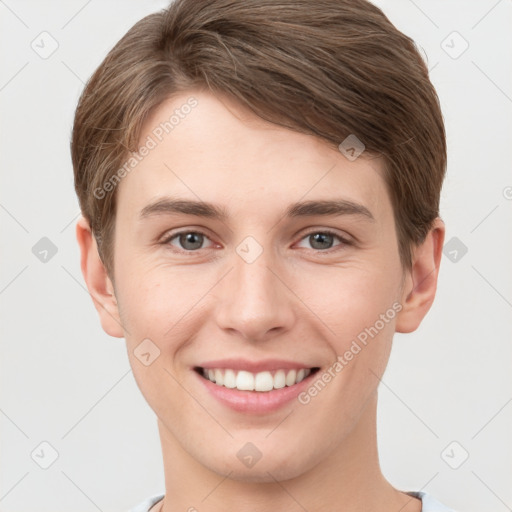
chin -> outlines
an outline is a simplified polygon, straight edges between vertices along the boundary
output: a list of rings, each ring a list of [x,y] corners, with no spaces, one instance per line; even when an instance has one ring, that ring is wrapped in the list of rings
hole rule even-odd
[[[274,483],[277,481],[284,481],[292,479],[299,476],[303,472],[296,468],[287,468],[272,466],[266,467],[257,468],[256,467],[245,469],[230,469],[222,476],[227,476],[229,473],[229,478],[236,481],[250,483]]]
[[[264,453],[261,457],[252,467],[245,467],[236,455],[234,457],[224,461],[224,465],[220,466],[217,461],[212,461],[213,465],[203,462],[210,470],[220,475],[240,482],[255,483],[274,483],[277,481],[285,481],[295,478],[308,471],[315,465],[312,461],[308,464],[305,460],[298,461],[296,452],[291,451],[288,455],[284,454],[280,457],[278,453],[266,459]]]

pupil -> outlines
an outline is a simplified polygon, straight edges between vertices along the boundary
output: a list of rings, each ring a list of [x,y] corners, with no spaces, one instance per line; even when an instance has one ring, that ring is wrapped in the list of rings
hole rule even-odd
[[[201,247],[202,243],[202,234],[190,232],[180,236],[180,242],[183,247],[187,249],[197,249]]]
[[[311,244],[314,248],[319,249],[321,249],[330,248],[330,247],[332,240],[332,235],[331,235],[324,233],[316,233],[310,237],[312,240]],[[314,245],[318,243],[319,241],[319,247]]]

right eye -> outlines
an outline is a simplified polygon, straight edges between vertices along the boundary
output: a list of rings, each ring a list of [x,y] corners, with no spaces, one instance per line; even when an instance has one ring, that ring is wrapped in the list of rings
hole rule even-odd
[[[202,248],[204,241],[209,239],[205,234],[197,231],[186,230],[171,234],[165,238],[162,242],[162,244],[166,245],[176,246],[173,242],[175,239],[179,245],[179,250],[187,252],[194,252]]]

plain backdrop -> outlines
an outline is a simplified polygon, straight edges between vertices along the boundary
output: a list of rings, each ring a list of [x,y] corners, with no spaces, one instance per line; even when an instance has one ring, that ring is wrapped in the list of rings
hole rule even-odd
[[[74,110],[83,85],[111,48],[138,19],[167,5],[163,0],[87,1],[0,0],[0,160],[1,166],[0,211],[1,234],[0,273],[1,334],[0,345],[0,511],[5,512],[114,512],[129,509],[150,495],[164,490],[163,469],[155,415],[142,397],[130,371],[124,340],[111,338],[103,332],[80,271],[75,225],[80,209],[74,192],[69,145]],[[391,483],[402,490],[425,490],[459,511],[512,511],[512,385],[511,367],[512,311],[512,149],[512,1],[383,0],[376,2],[396,26],[418,42],[439,95],[446,125],[449,157],[447,175],[442,194],[441,214],[448,228],[436,302],[416,333],[396,336],[389,366],[381,383],[378,430],[382,470]]]

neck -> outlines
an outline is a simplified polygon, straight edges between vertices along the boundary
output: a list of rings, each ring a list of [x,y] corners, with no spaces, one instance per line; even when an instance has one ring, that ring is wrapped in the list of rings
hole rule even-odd
[[[421,512],[421,501],[393,488],[382,475],[378,459],[376,432],[376,420],[377,398],[376,394],[369,401],[357,424],[338,446],[333,446],[328,456],[310,469],[293,478],[279,481],[268,477],[262,482],[233,480],[229,478],[229,467],[223,475],[212,471],[186,453],[176,439],[159,419],[158,423],[163,453],[166,494],[161,507],[157,505],[158,512],[188,511],[193,512],[222,512],[226,510],[236,510],[240,512],[268,512],[278,510],[285,512],[316,512],[328,510],[332,511],[355,512],[374,510],[385,512]],[[310,442],[315,442],[313,435]]]

